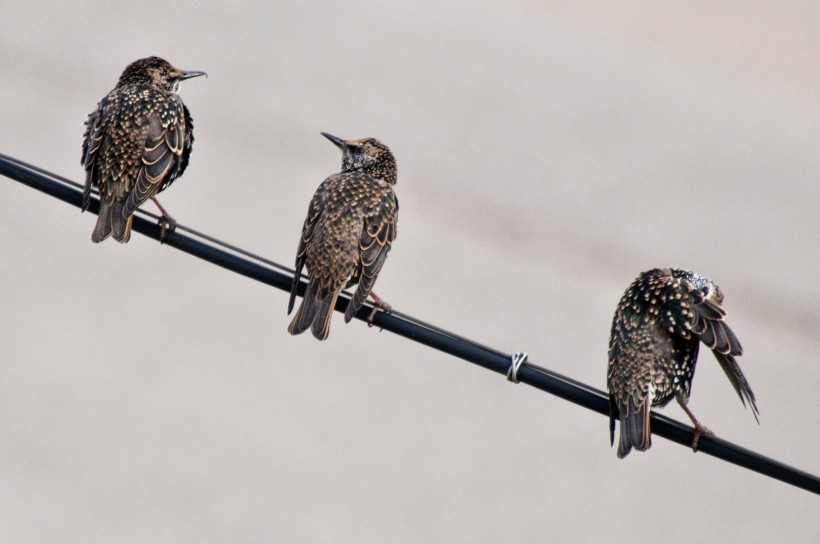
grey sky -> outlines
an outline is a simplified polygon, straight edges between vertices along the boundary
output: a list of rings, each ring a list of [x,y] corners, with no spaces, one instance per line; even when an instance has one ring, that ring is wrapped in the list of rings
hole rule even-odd
[[[180,92],[194,117],[196,140],[188,171],[159,199],[180,222],[291,265],[308,201],[319,183],[339,167],[339,151],[319,134],[320,130],[348,138],[375,136],[391,147],[398,161],[399,235],[376,290],[396,308],[505,351],[526,350],[536,363],[604,389],[607,339],[615,303],[639,271],[658,266],[690,267],[721,285],[730,324],[746,348],[740,363],[758,398],[761,424],[742,405],[710,353],[701,354],[690,406],[701,421],[723,438],[814,473],[820,472],[818,267],[820,263],[820,152],[820,3],[811,2],[421,2],[83,2],[2,3],[4,31],[0,36],[0,151],[81,182],[81,123],[131,60],[160,54],[181,69],[208,71],[209,78],[184,82]],[[135,235],[127,246],[89,241],[95,218],[2,177],[0,184],[0,286],[0,540],[14,542],[458,542],[631,541],[814,542],[820,532],[817,496],[655,438],[651,451],[619,461],[609,445],[607,419],[458,360],[336,316],[327,343],[287,335],[286,295]],[[686,422],[683,411],[670,404],[663,413]]]

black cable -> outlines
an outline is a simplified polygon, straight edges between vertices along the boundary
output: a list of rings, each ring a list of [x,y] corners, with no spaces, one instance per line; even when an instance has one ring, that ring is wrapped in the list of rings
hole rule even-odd
[[[291,289],[292,270],[183,226],[178,226],[177,230],[165,233],[164,244],[250,278],[286,291]],[[373,321],[375,326],[504,375],[510,370],[511,356],[410,317],[397,311],[391,313],[377,312]],[[699,441],[699,451],[820,495],[820,478],[714,436],[702,435]],[[517,380],[597,412],[608,416],[608,397],[604,392],[530,363],[523,363],[517,371]],[[0,154],[0,173],[10,178],[78,207],[81,206],[82,194],[76,183],[10,157]],[[691,446],[694,429],[662,415],[652,412],[652,433],[687,447]],[[133,230],[160,241],[160,226],[147,218],[157,218],[139,209],[133,220]],[[344,312],[350,297],[344,293],[337,300],[336,311]],[[373,306],[366,305],[356,314],[357,319],[366,320]],[[89,210],[98,213],[99,201],[93,198]],[[299,295],[303,295],[306,284],[303,278],[299,286]],[[182,229],[192,235],[181,234]]]

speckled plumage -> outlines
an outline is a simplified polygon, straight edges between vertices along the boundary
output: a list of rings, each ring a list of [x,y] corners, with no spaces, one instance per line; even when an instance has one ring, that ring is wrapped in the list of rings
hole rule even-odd
[[[736,336],[724,321],[725,312],[722,308],[723,296],[717,285],[692,271],[673,269],[655,269],[642,273],[627,290],[621,299],[613,320],[609,346],[608,384],[610,403],[610,437],[614,444],[615,415],[620,414],[620,437],[617,455],[624,458],[632,448],[645,452],[651,445],[650,406],[664,406],[674,397],[691,418],[696,428],[694,448],[700,433],[708,431],[698,423],[686,406],[689,397],[700,341],[710,348],[744,404],[748,401],[756,418],[758,413],[754,395],[735,359],[742,354],[742,347]]]
[[[100,190],[100,211],[91,241],[100,242],[110,235],[123,244],[129,240],[133,212],[144,202],[166,188],[186,170],[193,141],[193,123],[189,112],[176,92],[180,81],[205,74],[202,72],[185,72],[177,69],[161,58],[150,57],[133,62],[125,68],[115,88],[99,102],[96,110],[87,117],[81,164],[87,170],[82,210],[88,209],[92,185]]]
[[[368,297],[397,235],[398,201],[393,190],[397,177],[396,162],[390,150],[376,139],[346,140],[322,133],[343,151],[341,172],[330,176],[317,189],[309,206],[297,252],[295,275],[288,307],[288,314],[293,310],[302,268],[307,267],[309,282],[304,298],[288,329],[292,335],[300,334],[310,328],[317,339],[327,339],[331,319],[337,298],[343,289],[359,283],[346,309],[345,322],[350,321]]]

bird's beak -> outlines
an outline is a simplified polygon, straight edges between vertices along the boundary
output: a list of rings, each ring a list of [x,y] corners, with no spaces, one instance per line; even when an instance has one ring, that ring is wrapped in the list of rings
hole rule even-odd
[[[325,132],[321,132],[322,135],[328,139],[338,147],[341,149],[345,149],[347,146],[346,141],[338,137]]]
[[[206,76],[207,78],[207,73],[202,71],[182,71],[182,75],[178,78],[180,81],[192,78],[202,76]]]

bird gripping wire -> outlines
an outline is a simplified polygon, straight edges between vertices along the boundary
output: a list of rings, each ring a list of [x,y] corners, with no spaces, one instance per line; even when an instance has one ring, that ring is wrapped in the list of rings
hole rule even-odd
[[[512,356],[480,344],[395,310],[389,313],[379,312],[374,317],[374,324],[380,328],[506,376],[508,372],[519,381],[604,415],[609,416],[608,394],[577,381],[520,359],[517,372],[510,372]],[[294,274],[290,269],[184,226],[177,224],[177,229],[165,236],[164,244],[239,274],[289,292]],[[703,436],[699,445],[699,452],[709,455],[820,495],[820,478],[717,437]],[[0,174],[50,195],[77,207],[81,207],[82,195],[79,184],[0,153]],[[651,415],[653,434],[689,448],[694,429],[653,411]],[[159,241],[161,233],[154,216],[138,209],[134,217],[133,230]],[[344,312],[350,297],[344,293],[337,300],[336,311]],[[355,315],[357,319],[366,320],[373,307],[366,305]],[[89,210],[96,214],[99,207],[99,201],[93,198]],[[299,293],[304,293],[306,282],[300,280]]]

